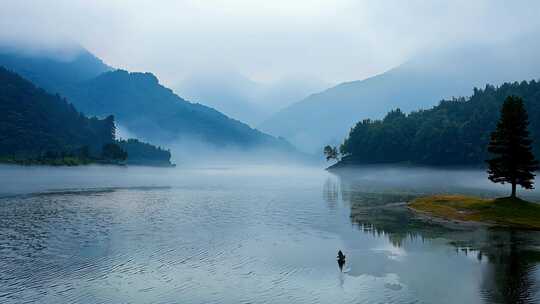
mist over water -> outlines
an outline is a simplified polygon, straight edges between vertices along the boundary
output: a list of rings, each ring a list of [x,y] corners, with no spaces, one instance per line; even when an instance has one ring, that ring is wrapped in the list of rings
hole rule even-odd
[[[356,0],[192,1],[36,1],[2,0],[0,17],[0,163],[61,164],[65,167],[0,165],[0,304],[38,303],[117,304],[175,303],[312,304],[336,303],[441,304],[540,303],[540,232],[430,218],[409,208],[408,201],[430,194],[461,194],[489,198],[509,196],[511,186],[490,183],[484,168],[438,168],[398,165],[351,165],[365,154],[379,161],[413,162],[414,151],[428,151],[416,161],[434,164],[482,162],[491,125],[498,117],[495,108],[508,95],[522,95],[529,115],[532,139],[538,138],[539,71],[540,1],[360,1]],[[343,145],[345,169],[325,170],[323,146],[340,146],[349,134],[353,149]],[[518,189],[518,197],[540,204],[540,191]],[[385,118],[383,123],[364,123],[351,130],[360,120]],[[440,104],[438,108],[408,117],[404,115]],[[406,147],[408,152],[384,153],[396,146]],[[527,140],[523,135],[522,155],[529,156]],[[67,167],[88,162],[118,164]],[[491,141],[517,143],[494,136]],[[114,140],[134,138],[145,143]],[[169,167],[131,166],[135,163]]]
[[[363,192],[391,192],[422,194],[437,193],[478,193],[486,195],[505,195],[508,191],[508,186],[492,183],[487,178],[487,173],[482,169],[442,169],[426,167],[383,165],[365,166],[338,170],[334,173],[326,172],[322,163],[292,162],[286,159],[281,162],[274,160],[272,165],[262,161],[261,153],[255,153],[257,157],[246,160],[247,156],[238,153],[236,158],[224,153],[223,158],[209,158],[205,161],[181,162],[174,168],[166,168],[139,166],[130,166],[126,167],[93,165],[80,167],[53,167],[31,166],[25,167],[6,165],[0,165],[0,178],[4,181],[0,189],[0,194],[8,195],[37,193],[45,191],[83,189],[146,187],[188,187],[226,185],[235,187],[237,179],[250,179],[246,186],[270,186],[287,185],[287,180],[293,180],[298,185],[311,184],[338,176],[347,181],[353,181],[356,187]],[[540,195],[537,189],[531,190],[520,189],[520,196],[535,198]],[[281,176],[283,180],[273,179]]]
[[[175,168],[167,168],[136,166],[121,167],[117,166],[99,166],[101,165],[78,167],[25,167],[5,165],[0,165],[0,177],[4,181],[0,189],[0,193],[5,195],[24,194],[53,191],[97,189],[131,188],[144,187],[219,187],[236,185],[239,179],[243,181],[244,187],[263,186],[270,186],[274,183],[268,183],[268,178],[279,176],[293,178],[302,184],[317,178],[322,179],[321,168],[304,166],[291,167],[284,165],[263,165],[247,164],[240,166],[232,160],[229,162],[211,161],[205,163],[181,164]]]
[[[0,166],[0,177],[3,181],[0,202],[0,269],[0,303],[38,302],[43,303],[73,302],[80,303],[248,303],[461,303],[507,303],[511,300],[534,304],[538,299],[538,250],[540,243],[538,233],[474,228],[456,229],[419,221],[402,203],[425,193],[448,191],[490,196],[506,193],[508,189],[489,184],[482,170],[444,170],[412,167],[372,166],[331,173],[319,167],[289,165],[279,166],[247,165],[241,166],[213,165],[194,167],[163,168],[94,166],[74,168],[56,168]],[[344,272],[340,272],[334,256],[340,248],[347,256]],[[535,197],[537,192],[528,192],[526,196]]]

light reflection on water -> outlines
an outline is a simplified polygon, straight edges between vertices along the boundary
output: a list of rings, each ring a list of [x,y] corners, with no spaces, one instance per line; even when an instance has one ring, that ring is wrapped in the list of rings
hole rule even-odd
[[[434,192],[454,192],[490,195],[500,194],[501,188],[487,184],[481,171],[460,171],[446,172],[426,169],[371,167],[333,175],[319,169],[299,168],[190,169],[131,169],[101,168],[53,169],[0,167],[0,174],[9,175],[16,181],[1,191],[10,195],[0,200],[0,302],[7,303],[253,303],[538,303],[538,269],[540,241],[538,233],[488,229],[451,229],[417,220],[402,204],[417,195]],[[342,274],[339,270],[335,258],[338,249],[343,249],[348,258]],[[44,194],[20,194],[50,189],[57,191]]]

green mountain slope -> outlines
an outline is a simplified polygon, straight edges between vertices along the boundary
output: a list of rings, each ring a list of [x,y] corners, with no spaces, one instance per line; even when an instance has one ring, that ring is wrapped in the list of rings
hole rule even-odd
[[[19,156],[32,157],[48,152],[71,152],[83,146],[88,146],[95,151],[99,151],[103,145],[114,141],[115,132],[114,119],[111,115],[104,119],[88,118],[81,114],[69,103],[58,95],[49,94],[16,74],[0,67],[0,155],[5,156],[15,155]]]
[[[498,87],[489,85],[482,89],[474,89],[474,93],[469,99],[459,98],[441,101],[439,105],[427,110],[416,111],[407,115],[399,110],[390,111],[382,120],[364,120],[356,124],[341,147],[343,152],[348,155],[342,160],[342,165],[356,163],[407,162],[432,165],[483,165],[487,157],[487,146],[490,134],[495,128],[504,99],[510,95],[515,95],[523,98],[529,115],[530,125],[529,127],[533,141],[533,148],[536,155],[540,157],[540,82],[534,80],[529,82],[513,83],[506,83]]]
[[[139,137],[144,139],[162,143],[167,143],[182,140],[197,140],[217,146],[231,146],[248,148],[266,145],[278,148],[290,148],[287,143],[256,130],[241,122],[230,118],[215,110],[200,104],[191,103],[177,96],[173,91],[159,84],[158,80],[152,73],[131,73],[121,70],[117,70],[102,74],[95,78],[70,87],[66,92],[68,96],[80,110],[86,113],[100,116],[114,114],[120,124]]]
[[[133,139],[116,141],[115,136],[116,129],[113,115],[109,115],[105,119],[89,118],[77,111],[75,107],[57,94],[50,94],[14,73],[0,66],[0,161],[8,161],[53,164],[77,164],[83,162],[108,161],[103,158],[103,150],[106,145],[115,144],[128,153],[126,163],[131,164],[136,164],[170,166],[171,155],[169,151]]]
[[[4,48],[0,48],[0,66],[4,66],[14,71],[50,92],[58,92],[69,99],[84,114],[101,116],[114,115],[118,123],[129,132],[140,139],[165,145],[178,144],[186,146],[194,142],[219,148],[230,147],[240,150],[248,150],[254,148],[267,148],[278,151],[289,152],[295,149],[286,141],[266,134],[250,127],[242,122],[232,119],[210,107],[189,102],[178,96],[171,90],[158,83],[158,79],[152,73],[130,73],[125,71],[112,69],[87,51],[81,50],[74,56],[28,55]]]

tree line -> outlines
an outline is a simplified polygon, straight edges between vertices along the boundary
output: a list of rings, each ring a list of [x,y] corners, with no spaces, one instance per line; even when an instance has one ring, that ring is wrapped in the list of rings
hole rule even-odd
[[[528,106],[536,119],[532,125],[533,138],[539,135],[538,130],[539,125],[537,101],[540,96],[539,84],[535,81],[502,85],[499,89],[488,85],[484,90],[475,89],[474,94],[469,100],[457,99],[450,101],[442,101],[440,105],[430,110],[414,112],[407,116],[398,109],[389,112],[383,120],[365,120],[357,124],[338,151],[336,147],[326,146],[323,151],[327,160],[337,159],[344,154],[348,163],[372,161],[386,162],[405,161],[432,164],[475,164],[479,159],[488,165],[488,178],[493,182],[511,185],[511,198],[516,199],[516,189],[518,185],[526,189],[534,189],[535,172],[540,168],[533,151],[535,147],[538,154],[539,143],[531,138],[529,115],[523,98],[516,95],[508,95],[499,107],[500,111],[499,117],[491,121],[487,119],[499,101],[502,93],[517,92],[529,100]],[[422,138],[417,132],[429,133],[424,128],[433,128],[430,138]],[[419,146],[424,149],[414,150],[418,136],[427,142]],[[458,152],[455,147],[468,150],[458,153],[447,153],[451,151]],[[440,152],[446,152],[446,159],[441,157]],[[496,123],[491,132],[488,127]],[[366,151],[380,154],[368,155]],[[483,145],[486,135],[488,143]],[[472,139],[471,134],[479,136]],[[373,137],[375,135],[384,136],[379,138]],[[441,144],[441,140],[446,140],[445,144]],[[369,150],[375,147],[380,150]],[[414,151],[419,154],[413,156]]]
[[[129,154],[133,153],[137,163],[143,164],[145,160],[151,159],[154,163],[158,158],[163,164],[170,163],[170,152],[136,140],[116,141],[116,129],[114,116],[110,115],[102,119],[86,117],[83,113],[78,112],[72,104],[68,103],[66,99],[57,94],[51,94],[40,88],[16,74],[0,66],[0,161],[21,163],[56,164],[75,164],[95,162],[120,162],[129,161]]]
[[[13,156],[21,158],[41,157],[66,154],[88,153],[88,155],[97,155],[101,153],[102,147],[106,144],[114,142],[116,129],[113,116],[108,116],[103,119],[89,118],[80,113],[62,97],[56,94],[49,94],[16,74],[0,67],[0,156]]]
[[[521,98],[530,119],[529,131],[533,140],[532,150],[535,155],[540,155],[540,83],[534,80],[529,82],[524,81],[520,83],[506,83],[498,87],[488,85],[483,89],[475,88],[472,96],[468,98],[453,98],[449,100],[442,100],[439,105],[427,110],[421,110],[406,114],[399,109],[392,110],[381,120],[365,119],[356,124],[351,130],[349,135],[340,147],[339,151],[345,161],[355,163],[392,163],[403,162],[430,165],[483,165],[489,154],[487,147],[490,140],[490,134],[496,127],[502,105],[508,96],[515,96]]]

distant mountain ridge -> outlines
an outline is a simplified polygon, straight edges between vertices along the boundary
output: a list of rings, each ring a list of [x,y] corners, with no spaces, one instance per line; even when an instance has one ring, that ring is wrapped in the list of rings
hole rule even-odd
[[[253,101],[257,93],[260,89],[260,85],[241,75],[232,73],[206,74],[195,74],[185,79],[181,84],[176,87],[177,91],[182,93],[187,98],[195,102],[204,102],[206,105],[216,109],[230,117],[244,121],[249,124],[253,125],[261,120],[264,115],[263,109]]]
[[[435,105],[440,100],[454,96],[469,95],[473,86],[482,87],[488,83],[497,85],[507,81],[518,81],[524,79],[533,79],[540,76],[540,60],[536,54],[540,48],[536,39],[528,39],[519,44],[506,43],[489,46],[473,45],[457,49],[442,51],[435,51],[421,55],[387,72],[362,80],[343,83],[319,93],[314,94],[281,111],[260,125],[261,130],[276,136],[282,136],[306,152],[319,153],[326,144],[339,144],[356,122],[366,118],[381,118],[387,111],[398,107],[406,112]]]
[[[62,54],[49,53],[45,55],[29,54],[22,53],[16,49],[12,49],[5,47],[0,47],[0,65],[8,68],[16,72],[33,83],[52,93],[58,93],[63,91],[67,85],[73,84],[93,78],[105,72],[112,70],[112,68],[86,50],[82,49],[76,51],[67,58],[62,58]]]
[[[119,122],[129,130],[144,139],[165,143],[184,139],[204,141],[216,146],[237,146],[252,147],[272,144],[285,147],[287,143],[260,132],[236,120],[232,119],[213,109],[200,104],[191,103],[178,96],[171,90],[159,84],[158,80],[152,73],[132,73],[122,70],[116,70],[102,74],[97,77],[70,87],[65,93],[76,106],[84,112],[99,116],[113,113]]]
[[[187,101],[160,84],[156,76],[150,73],[130,73],[126,71],[113,69],[84,49],[71,58],[44,57],[22,54],[0,48],[0,66],[4,66],[20,74],[34,83],[50,92],[58,92],[65,96],[81,111],[86,114],[99,116],[114,115],[117,121],[131,133],[141,139],[164,145],[169,145],[179,140],[196,141],[216,147],[233,147],[239,149],[250,149],[262,146],[281,151],[291,151],[295,149],[286,141],[266,134],[250,127],[242,122],[232,119],[209,107]]]
[[[195,73],[186,78],[176,88],[184,96],[193,101],[201,101],[233,118],[241,120],[253,126],[257,126],[262,122],[281,109],[313,92],[329,86],[320,80],[303,77],[290,77],[273,82],[256,82],[234,71],[221,71],[219,72]]]

